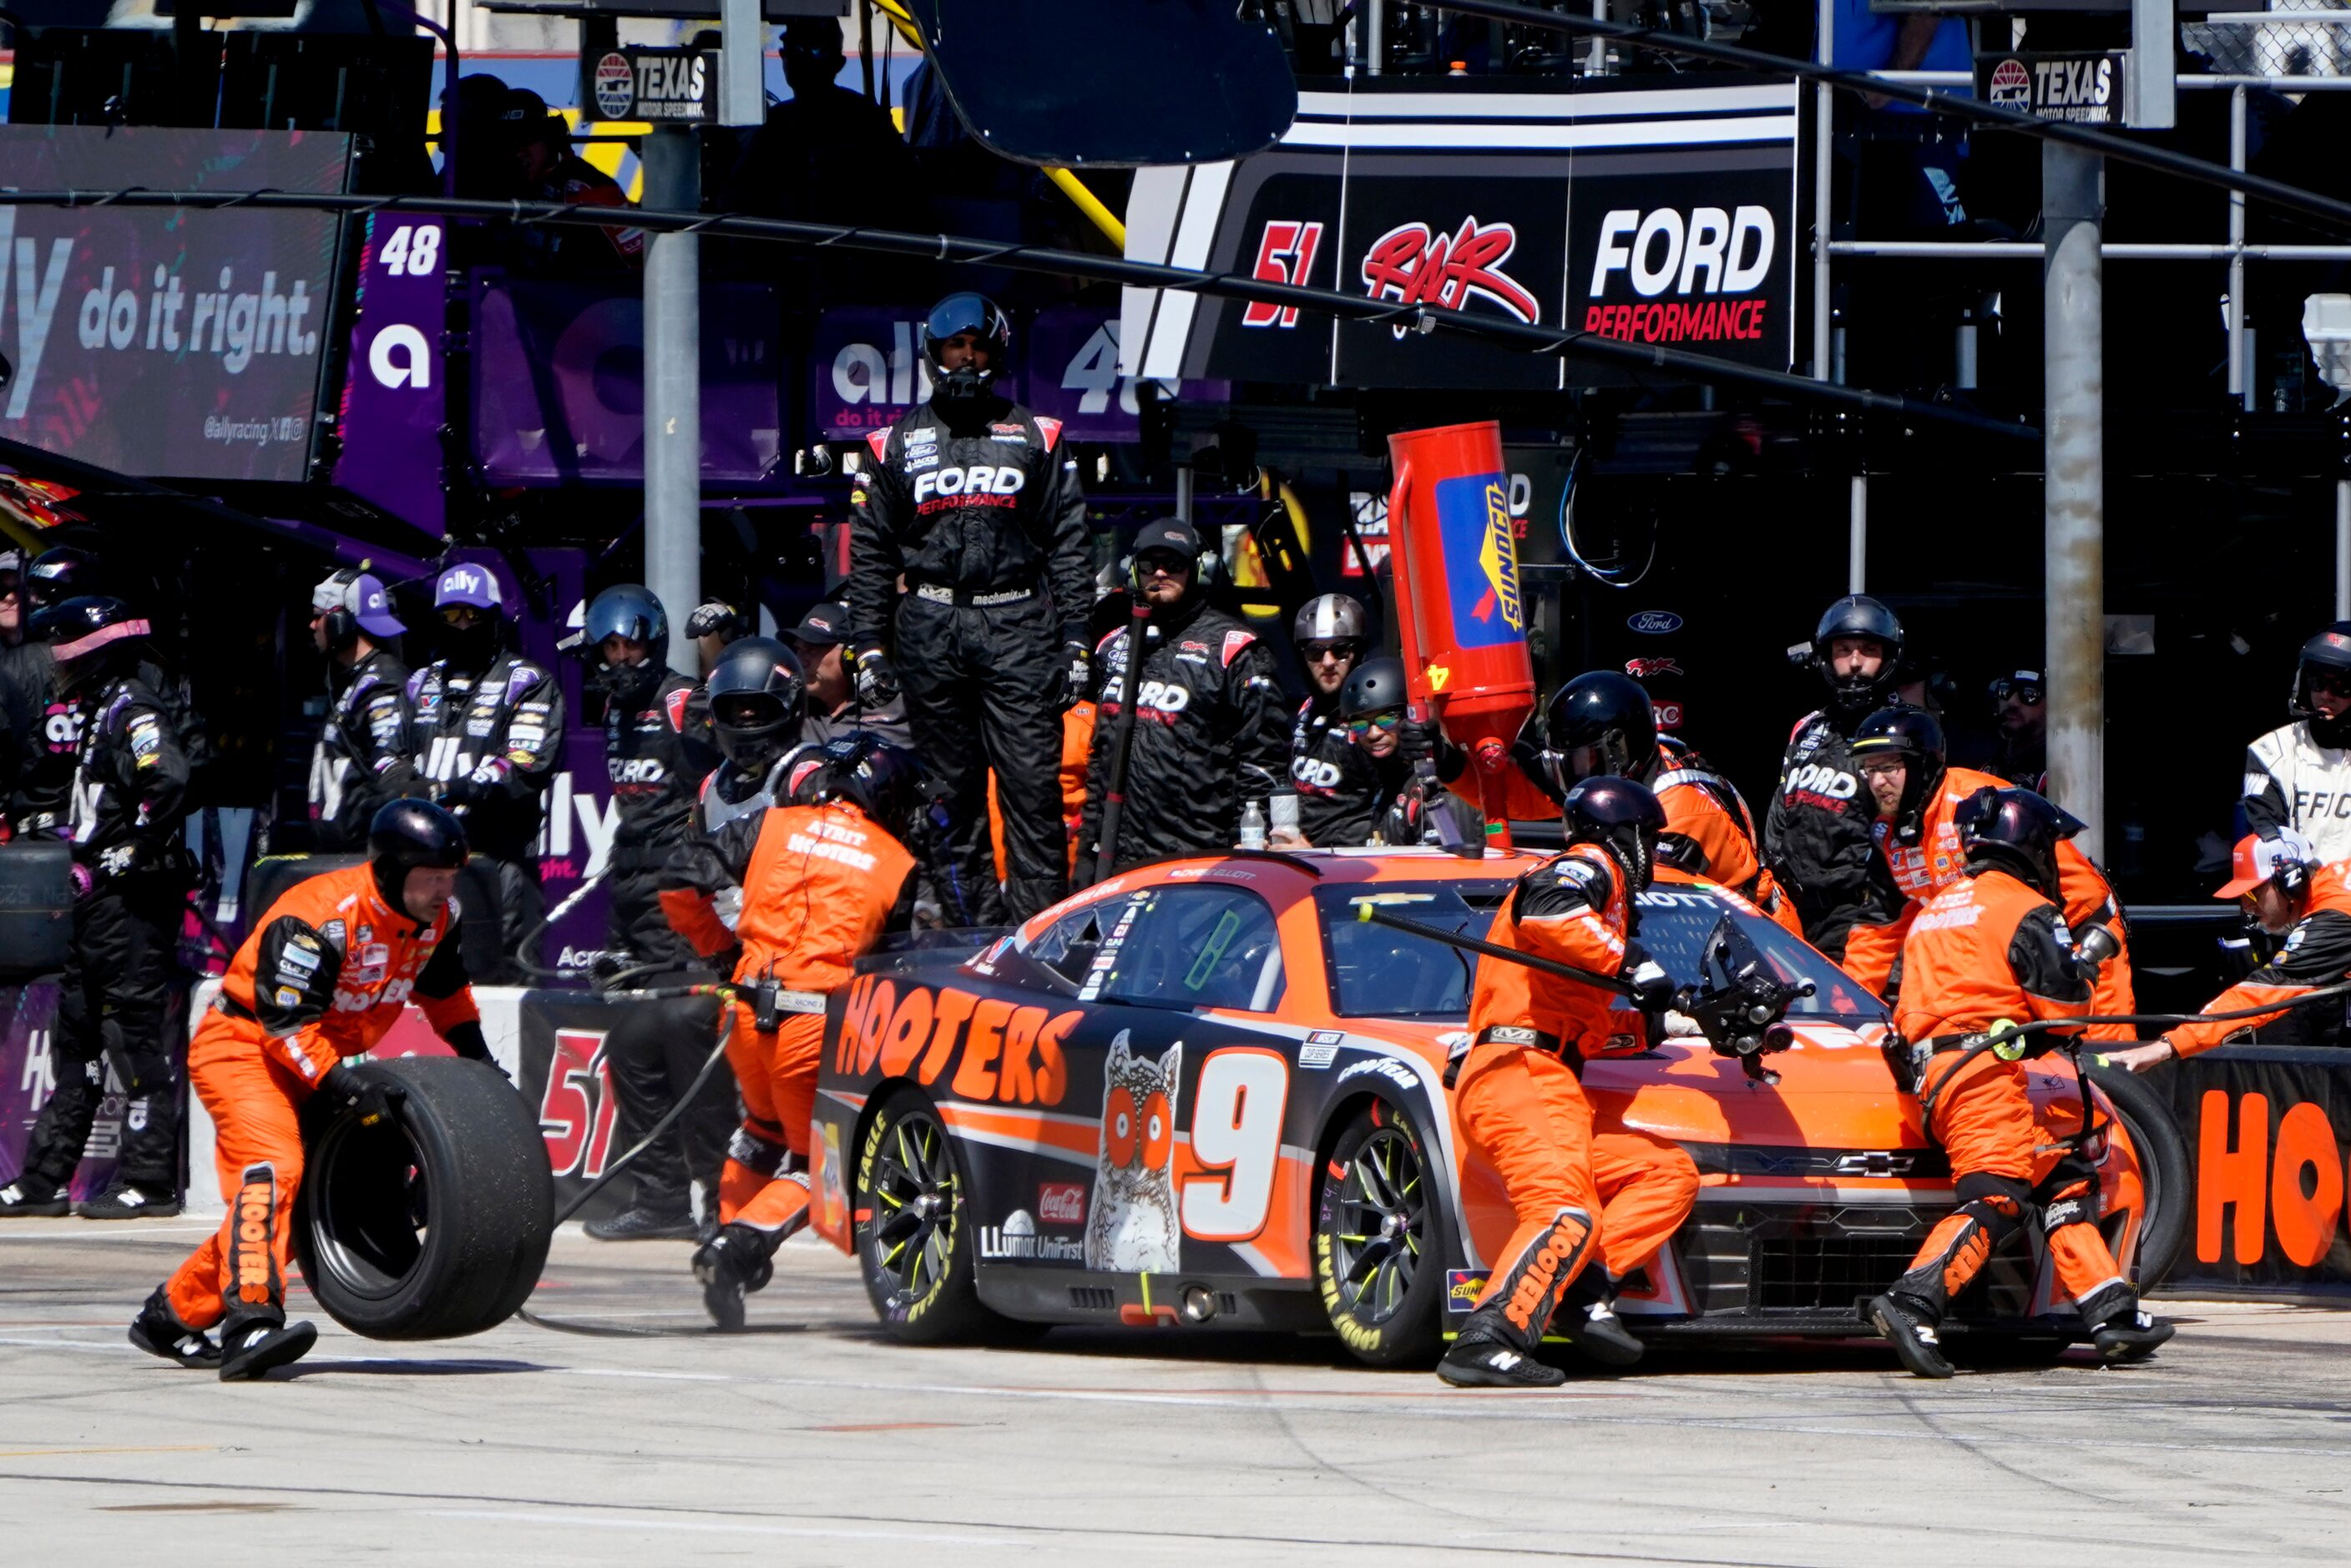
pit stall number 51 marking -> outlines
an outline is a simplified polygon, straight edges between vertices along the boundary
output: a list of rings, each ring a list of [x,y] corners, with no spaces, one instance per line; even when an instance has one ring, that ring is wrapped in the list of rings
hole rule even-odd
[[[1182,1176],[1180,1186],[1180,1214],[1184,1232],[1198,1240],[1243,1243],[1259,1235],[1269,1219],[1279,1169],[1289,1074],[1282,1054],[1265,1048],[1236,1047],[1213,1051],[1201,1062],[1189,1140],[1194,1171]]]

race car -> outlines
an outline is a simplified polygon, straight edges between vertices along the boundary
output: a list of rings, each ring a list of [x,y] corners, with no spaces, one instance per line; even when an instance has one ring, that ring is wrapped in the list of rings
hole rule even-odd
[[[1426,1358],[1467,1315],[1514,1219],[1496,1175],[1466,1153],[1443,1086],[1480,958],[1455,946],[1364,917],[1364,910],[1477,937],[1535,853],[1384,850],[1248,853],[1155,863],[1098,883],[982,946],[917,948],[871,957],[831,1003],[810,1148],[814,1228],[858,1260],[876,1314],[901,1339],[978,1337],[1013,1324],[1097,1323],[1334,1332],[1357,1358],[1382,1365]],[[1862,1335],[1861,1303],[1896,1278],[1952,1196],[1949,1166],[1885,1059],[1885,1003],[1733,892],[1668,868],[1639,900],[1641,942],[1679,981],[1706,990],[1729,934],[1743,936],[1784,989],[1802,990],[1767,1058],[1729,1058],[1690,1032],[1635,1055],[1590,1061],[1582,1079],[1602,1124],[1639,1128],[1681,1144],[1703,1173],[1696,1211],[1671,1245],[1629,1278],[1619,1312],[1643,1335]],[[2152,1281],[2179,1247],[2185,1222],[2186,1149],[2159,1106],[2130,1080],[2085,1090],[2061,1052],[2032,1063],[2032,1095],[2053,1140],[2079,1131],[2088,1101],[2109,1241],[2126,1269]],[[2014,1239],[1946,1330],[1953,1343],[2061,1349],[2078,1330],[2031,1234]]]

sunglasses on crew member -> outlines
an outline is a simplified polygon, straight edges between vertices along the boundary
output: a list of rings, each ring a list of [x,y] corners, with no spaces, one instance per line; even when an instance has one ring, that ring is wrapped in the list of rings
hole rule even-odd
[[[441,618],[449,625],[461,628],[471,625],[481,620],[486,612],[477,606],[465,604],[452,604],[442,608],[440,612]]]
[[[1352,656],[1358,651],[1358,644],[1352,641],[1312,641],[1301,645],[1301,655],[1308,664],[1320,663],[1327,659],[1344,659]]]
[[[2338,696],[2351,696],[2351,671],[2321,670],[2313,670],[2308,678],[2313,689]]]
[[[1991,695],[1995,703],[2005,703],[2012,698],[2026,706],[2039,706],[2043,701],[2044,692],[2041,685],[2002,678],[1992,683]]]
[[[1402,722],[1404,716],[1402,709],[1393,709],[1353,717],[1346,720],[1346,727],[1353,735],[1364,735],[1375,727],[1383,729],[1394,729]]]

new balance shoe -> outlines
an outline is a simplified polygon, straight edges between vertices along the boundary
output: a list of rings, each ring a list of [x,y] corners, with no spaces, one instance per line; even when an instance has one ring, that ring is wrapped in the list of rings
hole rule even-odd
[[[222,1352],[207,1334],[186,1324],[171,1307],[166,1291],[159,1286],[151,1295],[128,1329],[129,1342],[141,1350],[190,1369],[214,1370],[222,1364]]]

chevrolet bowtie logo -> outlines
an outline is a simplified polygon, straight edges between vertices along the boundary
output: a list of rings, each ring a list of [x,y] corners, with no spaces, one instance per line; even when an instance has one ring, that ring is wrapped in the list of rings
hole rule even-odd
[[[1914,1166],[1915,1155],[1880,1151],[1857,1151],[1840,1155],[1834,1173],[1840,1176],[1882,1177],[1908,1175]]]

